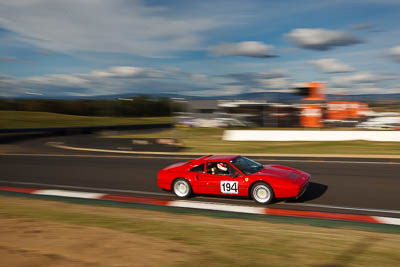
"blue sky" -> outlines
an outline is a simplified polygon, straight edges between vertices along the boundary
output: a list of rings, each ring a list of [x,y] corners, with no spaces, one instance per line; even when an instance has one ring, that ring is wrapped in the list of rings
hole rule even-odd
[[[325,82],[329,93],[361,94],[366,93],[400,93],[399,77],[400,63],[400,33],[398,18],[400,11],[400,1],[396,0],[262,1],[199,1],[79,0],[24,0],[12,1],[0,0],[0,97],[28,96],[35,94],[46,96],[78,96],[129,93],[175,93],[187,95],[226,95],[251,92],[285,91],[305,82],[316,81]]]

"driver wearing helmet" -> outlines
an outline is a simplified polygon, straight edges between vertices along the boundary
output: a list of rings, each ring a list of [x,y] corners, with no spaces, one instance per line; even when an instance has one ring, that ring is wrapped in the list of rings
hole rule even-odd
[[[217,166],[217,170],[218,170],[217,174],[223,175],[227,175],[228,173],[228,168],[226,163],[218,163]]]

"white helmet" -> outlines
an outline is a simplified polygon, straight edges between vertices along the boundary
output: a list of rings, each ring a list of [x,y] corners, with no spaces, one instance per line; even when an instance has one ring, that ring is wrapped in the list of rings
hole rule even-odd
[[[227,171],[227,167],[225,165],[227,164],[222,163],[218,163],[217,166],[217,168],[225,172]]]

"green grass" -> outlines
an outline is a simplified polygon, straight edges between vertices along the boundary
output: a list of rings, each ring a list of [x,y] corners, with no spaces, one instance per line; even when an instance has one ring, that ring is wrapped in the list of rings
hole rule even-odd
[[[358,155],[400,155],[400,143],[394,142],[380,142],[358,141],[341,141],[319,142],[255,142],[233,141],[222,141],[223,129],[189,128],[177,128],[146,134],[128,135],[112,136],[123,138],[147,137],[152,138],[177,138],[185,148],[184,152],[213,153],[223,153],[246,154],[258,153],[267,154],[325,154]]]
[[[52,202],[29,199],[15,201],[11,198],[0,197],[0,218],[20,218],[41,221],[49,221],[111,229],[122,232],[138,234],[175,242],[192,247],[198,253],[191,253],[191,261],[181,265],[200,266],[344,266],[350,264],[356,266],[396,266],[400,261],[398,250],[400,246],[400,235],[396,234],[365,232],[360,230],[334,229],[302,225],[272,223],[263,221],[254,221],[243,219],[219,219],[200,216],[175,214],[134,209],[112,208],[71,204],[60,204]]]
[[[140,124],[163,123],[167,123],[171,122],[171,117],[147,117],[133,118],[111,117],[82,116],[59,114],[55,113],[41,112],[11,111],[0,111],[0,129],[27,128],[41,128],[64,127],[90,126],[109,125],[123,125]]]

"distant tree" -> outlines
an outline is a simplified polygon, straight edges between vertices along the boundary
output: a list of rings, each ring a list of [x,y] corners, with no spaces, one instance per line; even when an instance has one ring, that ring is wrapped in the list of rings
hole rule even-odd
[[[114,116],[133,117],[156,116],[170,116],[175,112],[179,112],[184,110],[184,107],[182,103],[178,103],[166,98],[152,98],[145,95],[141,95],[129,100],[130,99],[120,100],[59,100],[37,99],[0,99],[0,110],[29,111],[35,111],[59,113],[64,114],[88,116]]]

